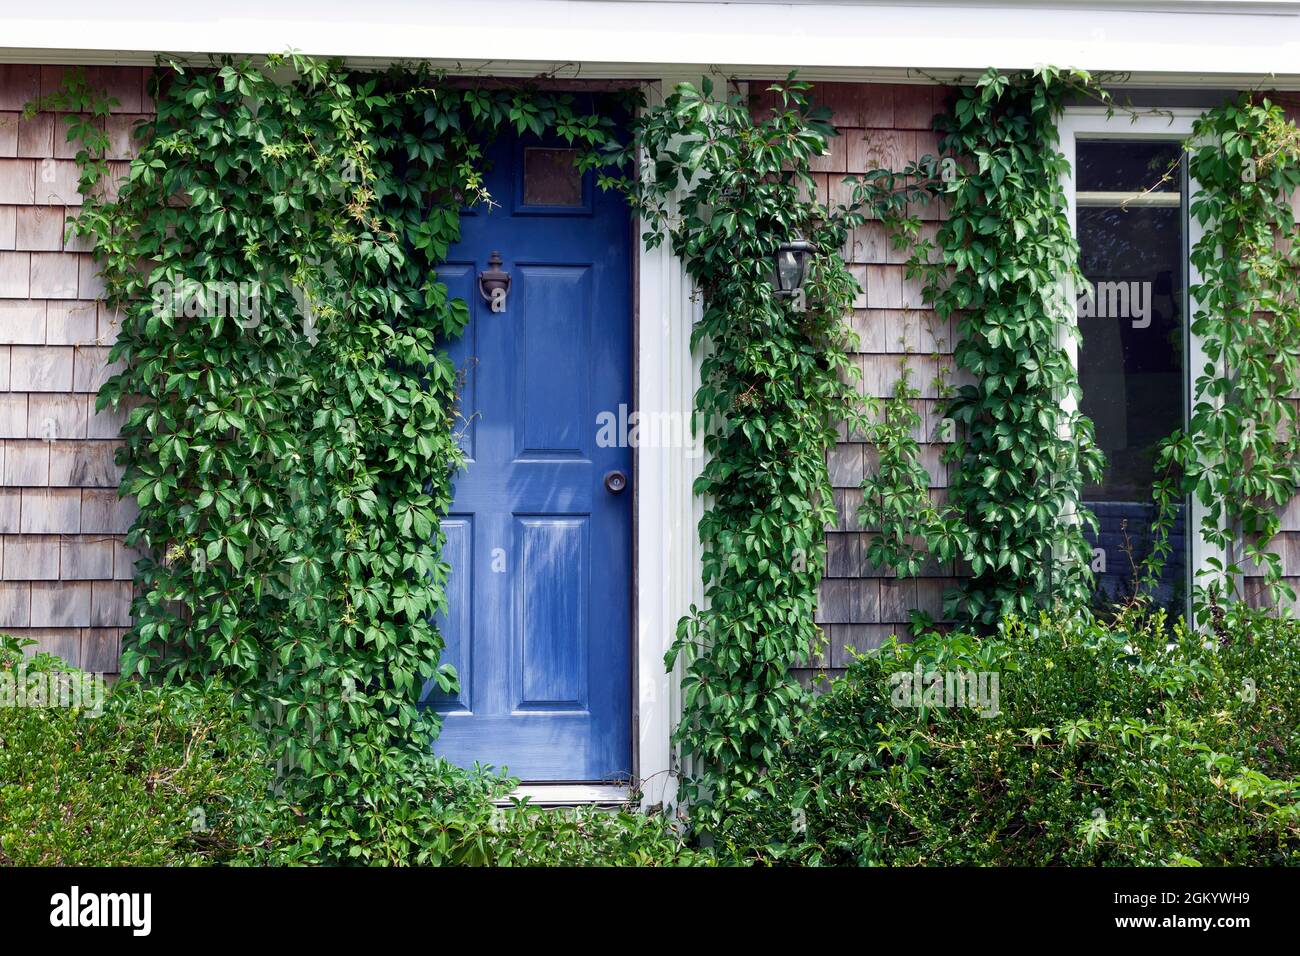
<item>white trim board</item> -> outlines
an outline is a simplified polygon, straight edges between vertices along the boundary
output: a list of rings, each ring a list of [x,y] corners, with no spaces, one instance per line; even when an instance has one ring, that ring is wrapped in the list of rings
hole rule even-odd
[[[575,784],[521,784],[505,799],[496,801],[498,806],[509,806],[512,799],[528,799],[531,805],[541,807],[580,806],[585,805],[619,805],[628,803],[631,795],[628,786],[622,785]]]
[[[4,4],[0,62],[151,62],[155,52],[279,52],[291,47],[313,55],[342,57],[361,65],[421,60],[442,67],[510,76],[567,68],[566,76],[654,79],[675,71],[673,65],[720,69],[741,77],[773,77],[798,67],[808,79],[863,81],[929,74],[974,76],[990,65],[1013,70],[1047,63],[1129,74],[1133,84],[1180,86],[1253,86],[1274,75],[1267,85],[1300,90],[1300,12],[1293,3],[1196,5],[1191,3],[930,3],[806,3],[549,0],[375,0],[360,6],[350,0],[228,0],[220,4],[178,4],[170,0],[67,0],[55,6],[9,1]]]
[[[692,604],[703,605],[702,562],[697,526],[704,506],[692,490],[705,458],[686,454],[682,448],[641,446],[637,449],[636,500],[637,516],[636,573],[637,614],[634,651],[636,667],[635,773],[645,806],[676,803],[678,766],[670,738],[681,714],[680,671],[667,673],[664,657],[674,639],[677,624]],[[682,262],[672,254],[667,240],[651,251],[641,240],[639,227],[637,237],[637,412],[660,415],[688,427],[701,369],[689,342],[699,308]],[[662,102],[663,92],[687,77],[667,77],[647,89],[647,106]]]
[[[1065,155],[1068,167],[1062,178],[1071,232],[1077,237],[1077,203],[1074,172],[1076,145],[1079,139],[1093,138],[1154,140],[1158,139],[1185,140],[1191,136],[1194,122],[1201,114],[1201,110],[1181,109],[1162,110],[1160,115],[1141,115],[1134,119],[1121,112],[1109,117],[1103,107],[1073,107],[1065,110],[1058,126],[1061,152]],[[1209,559],[1214,558],[1226,564],[1223,550],[1206,541],[1199,531],[1205,512],[1205,507],[1193,498],[1187,520],[1189,548],[1188,561],[1193,583],[1200,583],[1210,572]],[[1184,385],[1191,393],[1195,378],[1208,362],[1200,337],[1188,334],[1187,379]],[[1189,213],[1187,225],[1188,249],[1194,248],[1204,235],[1204,228]],[[1188,292],[1189,310],[1196,307],[1190,296],[1190,288],[1201,283],[1199,271],[1188,262]],[[1188,185],[1188,210],[1200,190],[1199,183],[1189,176]],[[1076,367],[1078,362],[1077,340],[1070,339],[1067,348]]]

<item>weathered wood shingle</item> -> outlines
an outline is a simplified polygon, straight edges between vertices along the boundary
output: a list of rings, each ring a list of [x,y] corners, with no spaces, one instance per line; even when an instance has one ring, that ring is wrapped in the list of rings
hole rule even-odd
[[[106,358],[116,336],[116,316],[98,301],[104,290],[87,240],[66,237],[67,220],[80,207],[75,143],[67,141],[72,116],[43,114],[24,119],[20,111],[32,98],[58,90],[65,70],[59,66],[0,65],[0,629],[37,640],[38,646],[93,671],[116,672],[122,629],[129,624],[133,565],[136,558],[121,542],[137,511],[133,501],[120,501],[115,490],[122,469],[113,461],[125,412],[94,413],[94,394],[113,371]],[[124,176],[132,150],[132,128],[152,106],[143,94],[144,72],[139,68],[87,67],[88,80],[120,101],[103,124],[109,139],[110,177]]]
[[[901,375],[900,360],[906,359],[921,397],[913,404],[922,420],[914,436],[921,445],[921,462],[930,474],[931,496],[942,502],[947,482],[947,468],[941,460],[945,434],[934,380],[953,349],[951,322],[937,320],[923,301],[920,280],[906,275],[911,248],[896,249],[881,221],[868,221],[853,230],[842,251],[847,265],[861,287],[851,315],[845,317],[858,337],[857,353],[850,358],[861,371],[859,393],[873,400],[890,396]],[[850,663],[849,649],[868,651],[895,634],[907,640],[912,610],[921,610],[942,621],[942,593],[955,582],[951,565],[926,560],[919,577],[899,580],[889,570],[872,566],[866,557],[871,534],[857,520],[863,476],[878,468],[876,449],[841,425],[839,443],[826,455],[837,518],[826,534],[827,563],[816,617],[827,637],[829,652],[820,672],[813,661],[796,670],[802,682],[815,687],[819,673],[838,674]],[[924,155],[937,153],[937,138],[931,128],[933,117],[943,106],[948,89],[936,85],[815,84],[817,103],[830,109],[840,135],[812,167],[819,201],[848,202],[851,190],[843,180],[882,166],[898,170]],[[914,210],[923,221],[922,237],[933,240],[943,209],[936,205]]]

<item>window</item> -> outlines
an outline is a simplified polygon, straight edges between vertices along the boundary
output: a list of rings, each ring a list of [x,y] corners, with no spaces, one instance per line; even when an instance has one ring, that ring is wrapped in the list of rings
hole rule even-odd
[[[577,150],[569,148],[526,147],[523,152],[524,161],[523,178],[523,201],[526,206],[557,207],[578,207],[583,205],[583,176],[576,164]]]
[[[1080,248],[1080,265],[1088,284],[1076,300],[1079,339],[1077,355],[1082,413],[1091,419],[1107,464],[1101,482],[1084,487],[1083,504],[1097,516],[1099,530],[1090,535],[1098,584],[1097,603],[1108,606],[1132,595],[1140,565],[1150,552],[1159,444],[1186,421],[1193,345],[1189,338],[1189,188],[1182,142],[1190,121],[1170,125],[1167,117],[1144,120],[1133,130],[1128,117],[1105,118],[1091,112],[1068,117],[1062,127],[1062,146],[1073,169],[1067,186],[1071,217]],[[1184,505],[1171,534],[1171,552],[1153,597],[1175,615],[1186,614],[1191,572],[1200,560],[1200,546],[1186,534],[1196,521]]]

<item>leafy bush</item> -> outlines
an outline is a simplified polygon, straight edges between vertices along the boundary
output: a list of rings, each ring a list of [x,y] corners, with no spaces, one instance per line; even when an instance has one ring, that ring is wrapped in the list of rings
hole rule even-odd
[[[408,758],[390,763],[385,779],[369,781],[356,797],[309,809],[292,859],[299,863],[391,865],[452,865],[493,866],[698,865],[709,859],[686,848],[682,838],[664,818],[627,809],[612,811],[592,808],[546,809],[520,801],[502,803],[518,781],[492,775],[485,770],[465,771],[431,755],[423,760]]]
[[[479,832],[459,846],[456,863],[501,866],[688,866],[711,865],[711,855],[685,847],[682,837],[661,816],[644,814],[630,808],[609,810],[586,807],[562,809],[545,809],[519,804],[495,810]]]
[[[732,801],[716,842],[732,858],[819,864],[1135,865],[1300,863],[1300,625],[1236,608],[1220,615],[1213,640],[1168,626],[1162,618],[1127,613],[1111,625],[1079,620],[1004,623],[990,639],[932,634],[861,659],[813,707],[770,774],[774,796]],[[935,706],[929,673],[998,674],[996,706],[953,708]],[[923,694],[916,708],[903,674],[918,674]]]
[[[0,707],[0,863],[34,864],[703,865],[718,862],[833,864],[1263,864],[1300,862],[1300,625],[1232,608],[1210,641],[1176,628],[1172,644],[1163,618],[1127,615],[1111,626],[1078,620],[1005,623],[991,639],[928,633],[910,645],[891,644],[858,662],[801,719],[782,756],[769,768],[770,795],[754,791],[725,802],[711,852],[689,849],[668,819],[626,810],[544,810],[524,804],[497,806],[515,782],[484,769],[462,771],[433,756],[395,761],[385,775],[315,806],[292,806],[272,795],[273,770],[260,736],[232,706],[229,689],[217,683],[159,688],[124,679],[109,693],[100,716],[67,707]],[[953,709],[923,696],[909,707],[899,674],[919,674],[926,691],[929,673],[998,675],[997,693]],[[1,638],[0,675],[13,674],[20,659],[18,641]],[[29,675],[65,668],[46,654],[24,662]]]
[[[274,796],[274,767],[262,738],[233,705],[231,688],[216,682],[154,687],[129,678],[116,684],[98,706],[0,706],[0,865],[107,865],[266,864],[653,865],[703,862],[706,858],[687,850],[666,820],[630,811],[544,810],[523,804],[496,806],[516,782],[485,770],[462,771],[433,756],[394,759],[382,778],[359,782],[355,793],[342,787],[331,800],[296,807]],[[22,660],[22,642],[0,635],[0,677],[46,686],[50,674],[78,678],[79,672],[46,653]]]
[[[18,865],[154,865],[249,861],[272,858],[282,837],[269,822],[277,819],[266,798],[273,770],[255,733],[232,708],[230,690],[212,682],[162,690],[123,680],[108,693],[97,717],[91,709],[56,706],[0,706],[0,863]],[[20,641],[0,636],[0,674],[11,689],[17,679],[39,683],[57,671],[74,677],[79,673],[44,653],[23,662]]]
[[[291,861],[309,864],[526,866],[605,865],[672,865],[702,862],[664,818],[628,811],[542,809],[507,797],[518,781],[491,773],[489,768],[462,770],[429,753],[422,757],[405,754],[388,762],[383,776],[351,783],[356,791],[342,791],[329,800],[301,805],[302,823]]]

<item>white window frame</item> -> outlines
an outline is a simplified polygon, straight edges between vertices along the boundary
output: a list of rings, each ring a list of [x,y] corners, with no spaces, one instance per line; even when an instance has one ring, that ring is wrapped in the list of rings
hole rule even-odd
[[[1132,116],[1120,110],[1108,117],[1106,107],[1071,107],[1065,109],[1058,127],[1060,149],[1068,163],[1062,178],[1071,233],[1077,238],[1077,208],[1075,174],[1077,141],[1089,139],[1185,141],[1192,135],[1194,121],[1204,112],[1199,109],[1162,109],[1157,113]],[[1227,554],[1223,548],[1205,539],[1201,531],[1207,509],[1193,496],[1187,520],[1188,562],[1191,584],[1205,584],[1213,579],[1212,559],[1227,567]],[[1192,334],[1189,328],[1185,386],[1189,401],[1188,414],[1196,401],[1194,391],[1195,380],[1208,361],[1200,336]],[[1189,251],[1201,241],[1205,231],[1189,213],[1200,189],[1199,184],[1188,174],[1187,233]],[[1190,324],[1197,309],[1189,290],[1201,282],[1200,272],[1188,262],[1188,315],[1185,320]],[[1067,335],[1064,344],[1074,366],[1078,368],[1078,339]]]

